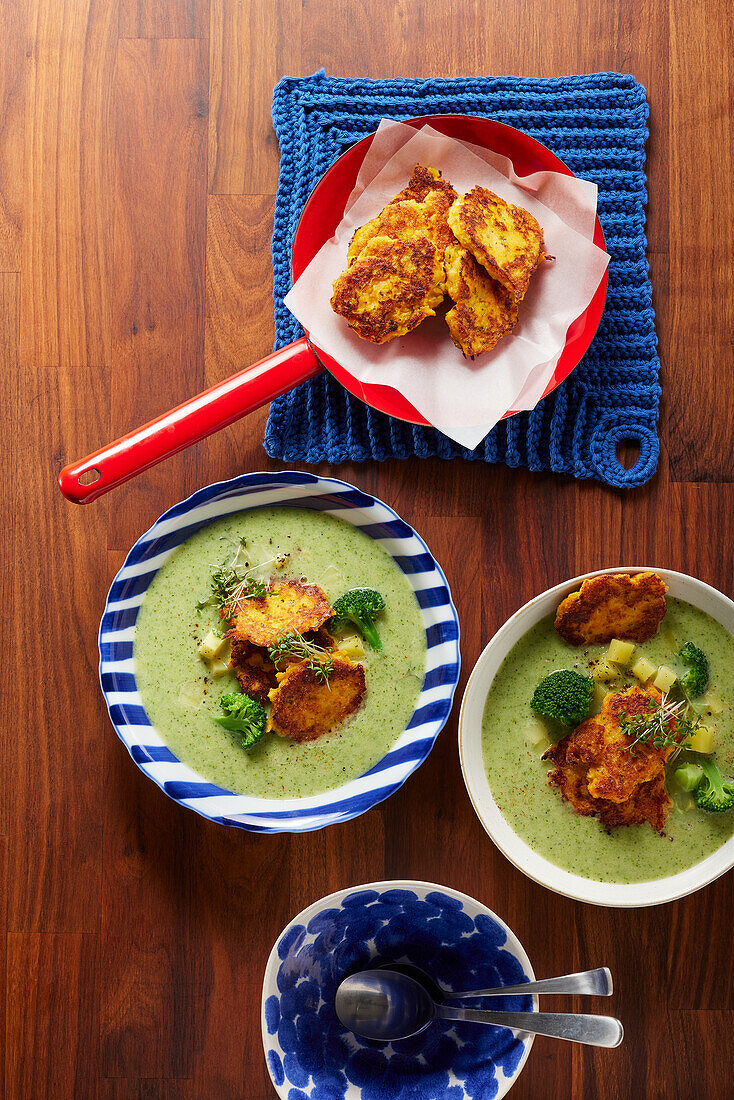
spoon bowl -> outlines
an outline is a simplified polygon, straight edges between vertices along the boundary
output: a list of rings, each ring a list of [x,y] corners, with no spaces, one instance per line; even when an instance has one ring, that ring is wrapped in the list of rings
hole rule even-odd
[[[422,984],[405,973],[382,969],[354,974],[343,980],[336,991],[335,1010],[342,1024],[357,1034],[369,1039],[386,1042],[415,1035],[425,1030],[436,1016],[436,1004]]]

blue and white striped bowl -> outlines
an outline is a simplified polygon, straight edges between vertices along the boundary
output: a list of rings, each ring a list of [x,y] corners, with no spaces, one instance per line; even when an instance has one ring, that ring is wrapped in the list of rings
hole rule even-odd
[[[344,482],[297,471],[251,473],[203,488],[165,513],[133,546],[109,591],[99,634],[100,678],[111,721],[136,764],[174,800],[219,823],[259,832],[308,831],[358,816],[392,794],[426,758],[449,715],[460,667],[458,618],[444,574],[419,535],[386,504]],[[174,755],[153,727],[145,711],[135,678],[133,653],[137,618],[145,592],[159,569],[180,544],[197,531],[220,517],[252,508],[277,505],[326,511],[358,527],[381,545],[401,568],[415,592],[425,626],[427,647],[425,676],[416,709],[402,736],[371,770],[338,788],[301,799],[264,799],[233,793],[206,781]]]

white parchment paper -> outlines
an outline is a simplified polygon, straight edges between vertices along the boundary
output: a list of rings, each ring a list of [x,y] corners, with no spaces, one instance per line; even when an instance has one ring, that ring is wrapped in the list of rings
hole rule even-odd
[[[405,396],[430,423],[460,444],[473,449],[507,412],[533,408],[544,392],[563,349],[568,326],[588,306],[608,265],[609,255],[593,244],[597,191],[595,184],[549,171],[517,178],[510,162],[502,156],[443,135],[426,125],[418,131],[401,123],[383,120],[367,153],[340,225],[287,294],[285,304],[309,333],[313,342],[344,366],[358,381],[391,386]],[[333,282],[346,266],[347,247],[355,229],[376,216],[408,180],[416,163],[438,168],[460,194],[479,184],[532,213],[543,229],[546,249],[556,260],[541,264],[522,303],[517,328],[490,352],[469,361],[454,345],[442,315],[427,320],[406,336],[378,346],[361,340],[329,306]]]

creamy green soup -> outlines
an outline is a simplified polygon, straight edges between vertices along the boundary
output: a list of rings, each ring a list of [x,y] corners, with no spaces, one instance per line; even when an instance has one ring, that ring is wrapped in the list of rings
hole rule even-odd
[[[596,817],[581,817],[546,780],[550,765],[540,759],[545,745],[537,746],[537,724],[528,705],[536,686],[549,672],[566,667],[589,675],[589,665],[607,650],[606,646],[573,647],[561,639],[553,627],[553,615],[540,622],[515,645],[500,668],[489,691],[483,718],[482,741],[484,763],[493,796],[508,823],[535,851],[565,870],[597,881],[630,883],[668,876],[692,866],[719,848],[734,832],[734,811],[708,814],[692,806],[692,797],[678,790],[669,773],[666,785],[673,799],[664,835],[659,835],[647,824],[605,830]],[[734,775],[734,640],[717,621],[683,601],[667,598],[667,613],[655,638],[635,649],[635,658],[645,654],[652,663],[684,671],[676,656],[683,641],[692,640],[710,657],[711,687],[725,705],[722,713],[705,720],[716,729],[715,759],[723,774]],[[619,691],[636,681],[630,674],[612,687]],[[684,754],[677,760],[671,772],[686,758]]]
[[[136,625],[134,649],[135,673],[145,709],[158,733],[177,756],[207,780],[235,792],[270,798],[302,797],[330,789],[364,773],[381,759],[407,726],[420,692],[425,668],[425,633],[419,608],[410,585],[391,557],[369,536],[334,516],[306,509],[261,508],[218,520],[189,538],[160,569],[145,595]],[[379,654],[365,646],[366,698],[361,710],[335,733],[311,742],[297,743],[271,733],[250,751],[242,748],[237,735],[226,731],[214,721],[222,694],[240,690],[233,673],[214,681],[197,654],[197,645],[219,621],[216,609],[208,606],[197,612],[195,604],[209,593],[212,570],[232,555],[232,547],[244,536],[249,564],[268,562],[281,554],[288,555],[286,567],[273,575],[283,579],[304,577],[323,588],[331,602],[349,588],[369,585],[385,596],[386,608],[376,619],[384,649]],[[261,570],[267,581],[275,566]]]

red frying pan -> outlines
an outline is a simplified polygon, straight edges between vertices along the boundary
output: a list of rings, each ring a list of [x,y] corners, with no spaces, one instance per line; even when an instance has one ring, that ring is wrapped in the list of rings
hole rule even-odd
[[[387,385],[363,384],[351,375],[348,364],[339,363],[311,342],[306,335],[84,459],[65,467],[58,476],[62,494],[75,503],[88,503],[155,464],[224,427],[327,368],[356,397],[379,411],[422,426],[428,423],[402,395]],[[368,136],[345,152],[322,177],[305,206],[295,235],[292,257],[292,273],[294,282],[337,228],[374,134]],[[524,176],[544,169],[572,175],[567,166],[541,144],[520,131],[488,119],[457,114],[414,118],[407,123],[419,130],[425,123],[445,134],[492,150],[511,159],[517,174]],[[557,387],[572,371],[589,347],[603,312],[607,283],[606,272],[589,306],[568,328],[565,347],[544,396]],[[604,235],[597,217],[593,242],[604,249]]]

